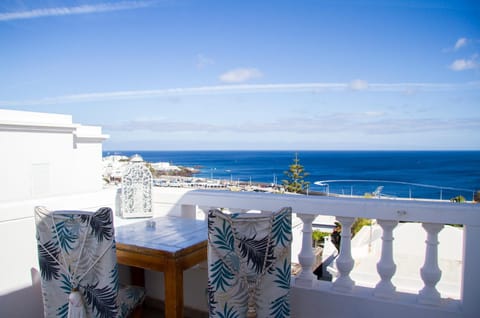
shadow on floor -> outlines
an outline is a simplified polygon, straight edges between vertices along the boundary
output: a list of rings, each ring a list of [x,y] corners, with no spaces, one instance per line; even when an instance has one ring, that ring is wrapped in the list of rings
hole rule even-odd
[[[164,311],[164,305],[163,301],[150,298],[149,299],[148,295],[144,303],[143,309],[142,318],[165,318]],[[188,308],[184,308],[184,318],[208,318],[208,313]]]

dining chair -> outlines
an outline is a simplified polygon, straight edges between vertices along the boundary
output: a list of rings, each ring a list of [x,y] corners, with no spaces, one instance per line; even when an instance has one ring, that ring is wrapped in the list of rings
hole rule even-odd
[[[291,243],[292,239],[291,220],[291,207],[286,207],[276,212],[244,213],[227,213],[217,209],[210,210],[208,216],[208,285],[209,313],[210,317],[279,317],[290,317]]]
[[[142,305],[145,295],[145,291],[142,287],[130,286],[122,286],[119,282],[118,268],[117,264],[112,210],[108,208],[100,208],[97,212],[77,211],[50,211],[43,207],[35,207],[35,219],[39,266],[41,275],[41,283],[45,317],[86,318],[94,317],[103,318],[114,318],[128,317],[131,313],[133,317],[141,317]]]

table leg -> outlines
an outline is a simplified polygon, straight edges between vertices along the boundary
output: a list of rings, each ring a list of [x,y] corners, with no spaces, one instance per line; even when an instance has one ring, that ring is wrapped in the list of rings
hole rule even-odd
[[[167,260],[167,267],[164,273],[165,283],[164,282],[165,292],[165,317],[183,318],[183,270],[172,260]]]
[[[141,286],[141,287],[145,287],[145,280],[144,273],[144,269],[132,266],[130,268],[131,281],[132,285]]]

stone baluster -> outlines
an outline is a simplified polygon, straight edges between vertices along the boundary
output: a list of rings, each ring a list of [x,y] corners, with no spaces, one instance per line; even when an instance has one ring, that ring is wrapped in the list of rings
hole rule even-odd
[[[303,287],[312,287],[313,283],[316,278],[313,273],[312,267],[314,263],[314,255],[312,245],[312,223],[316,216],[311,214],[296,214],[301,219],[303,223],[302,236],[302,245],[301,250],[298,256],[299,262],[301,267],[301,271],[295,281],[295,285]]]
[[[355,219],[356,218],[350,217],[337,217],[337,221],[341,222],[342,228],[341,235],[340,248],[340,252],[336,262],[337,269],[339,273],[339,277],[338,277],[333,284],[333,289],[337,291],[344,292],[350,292],[353,288],[355,284],[353,280],[350,277],[350,273],[354,266],[354,261],[351,254],[351,227]]]
[[[378,220],[377,222],[381,227],[383,231],[382,240],[382,246],[381,257],[377,265],[377,271],[380,277],[381,277],[381,281],[377,284],[374,291],[374,295],[381,298],[387,298],[385,299],[393,298],[396,288],[391,281],[391,279],[395,273],[396,269],[396,266],[393,259],[393,230],[397,225],[399,221],[387,220]]]
[[[195,219],[196,217],[196,205],[188,205],[182,204],[181,207],[181,217],[186,218],[190,218]]]
[[[441,277],[441,271],[438,265],[438,233],[442,230],[444,226],[443,224],[429,223],[423,223],[422,226],[427,232],[425,262],[420,271],[421,277],[425,285],[423,289],[419,293],[418,299],[419,303],[433,305],[440,303],[440,294],[436,288],[436,285]]]

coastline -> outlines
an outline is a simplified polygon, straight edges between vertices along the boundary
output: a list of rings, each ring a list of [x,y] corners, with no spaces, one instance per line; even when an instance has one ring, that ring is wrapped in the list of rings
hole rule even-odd
[[[362,197],[375,192],[378,187],[382,186],[381,196],[399,198],[447,200],[462,196],[468,201],[473,200],[480,186],[478,171],[480,164],[480,151],[458,151],[298,151],[298,157],[309,176],[304,179],[310,183],[309,192],[329,193],[333,195]],[[210,188],[223,188],[241,185],[243,189],[251,185],[257,185],[260,191],[273,185],[281,185],[284,174],[294,158],[295,151],[219,151],[181,150],[183,151],[104,151],[104,155],[113,154],[128,156],[139,154],[150,164],[161,163],[182,167],[193,167],[197,169],[190,177]],[[328,188],[317,183],[331,180],[342,181],[329,184]],[[164,174],[175,174],[169,171],[156,177],[165,178]],[[185,183],[182,179],[177,183]],[[193,184],[188,187],[199,186]]]

